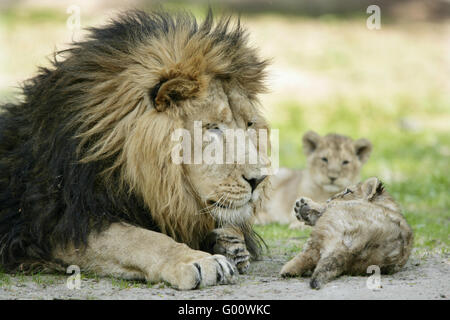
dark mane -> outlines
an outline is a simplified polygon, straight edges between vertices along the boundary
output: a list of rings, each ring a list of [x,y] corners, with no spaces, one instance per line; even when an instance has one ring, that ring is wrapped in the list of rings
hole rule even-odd
[[[134,11],[123,15],[102,28],[91,28],[85,41],[74,43],[70,49],[59,52],[49,68],[40,68],[36,76],[26,81],[23,87],[24,100],[20,103],[4,105],[0,114],[0,264],[9,270],[39,262],[51,261],[52,247],[71,244],[81,248],[92,231],[100,231],[114,221],[123,221],[152,230],[160,231],[143,200],[139,195],[117,188],[121,183],[120,166],[114,166],[123,148],[115,146],[106,153],[84,161],[80,161],[96,148],[96,143],[113,129],[115,123],[106,123],[102,129],[86,135],[108,114],[116,111],[111,107],[98,114],[86,116],[87,112],[94,110],[106,100],[108,92],[115,92],[120,84],[115,84],[113,79],[126,71],[129,66],[137,63],[130,54],[142,44],[169,34],[174,30],[186,29],[189,37],[200,36],[210,39],[230,61],[220,69],[210,71],[217,77],[231,79],[237,83],[252,97],[263,88],[263,69],[266,63],[256,58],[251,51],[243,49],[246,39],[246,34],[239,24],[232,28],[228,17],[214,25],[212,14],[199,26],[194,17],[188,14],[171,15],[161,12],[148,14],[140,11]],[[107,184],[100,173],[112,167]],[[130,112],[121,110],[115,121],[120,121]],[[103,84],[108,86],[93,94],[92,89]],[[255,241],[249,240],[254,253],[257,246]],[[145,93],[151,92],[152,86]]]

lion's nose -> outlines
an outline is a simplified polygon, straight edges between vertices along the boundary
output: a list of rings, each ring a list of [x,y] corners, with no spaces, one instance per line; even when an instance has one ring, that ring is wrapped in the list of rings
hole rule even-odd
[[[267,176],[268,175],[263,175],[263,176],[256,178],[251,178],[249,179],[244,176],[243,175],[244,180],[246,180],[250,185],[252,189],[252,193],[256,188]]]
[[[332,184],[333,183],[337,180],[337,177],[329,177],[329,178]]]

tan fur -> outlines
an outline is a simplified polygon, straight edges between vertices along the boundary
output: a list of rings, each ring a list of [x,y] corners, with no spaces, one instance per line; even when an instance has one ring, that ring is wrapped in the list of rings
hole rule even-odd
[[[308,198],[300,198],[296,203],[295,210],[297,218],[314,227],[310,237],[302,252],[286,264],[281,271],[281,276],[300,276],[312,271],[311,287],[318,289],[326,282],[342,274],[365,275],[369,266],[374,265],[378,266],[382,273],[390,273],[398,271],[408,260],[413,244],[413,232],[403,216],[398,205],[387,192],[380,181],[376,178],[369,178],[365,182],[349,187],[344,191],[334,196],[325,204],[318,203]]]
[[[73,248],[60,248],[54,251],[54,257],[63,261],[67,264],[79,265],[84,271],[93,272],[99,275],[107,275],[126,279],[145,280],[152,283],[165,281],[182,290],[222,283],[232,282],[234,273],[225,257],[220,255],[211,255],[207,253],[189,248],[186,244],[178,243],[166,235],[136,227],[123,223],[113,223],[108,230],[98,235],[92,234],[89,240],[89,246],[84,250],[77,250]],[[220,281],[217,277],[217,269],[220,265],[223,270]]]
[[[89,237],[87,250],[83,252],[68,250],[55,251],[55,257],[66,263],[76,263],[102,274],[111,274],[129,278],[144,278],[150,281],[166,281],[181,289],[195,288],[199,282],[206,285],[229,282],[233,270],[225,266],[224,258],[197,251],[206,237],[217,228],[230,231],[230,244],[239,237],[240,249],[246,257],[225,254],[240,270],[247,270],[249,254],[246,247],[253,236],[250,223],[267,183],[263,181],[253,193],[247,179],[259,178],[261,165],[237,165],[176,164],[172,162],[171,153],[177,142],[170,139],[176,129],[187,129],[194,138],[194,121],[202,121],[204,133],[210,123],[224,129],[246,129],[250,121],[254,129],[269,129],[258,108],[257,94],[266,91],[263,82],[266,62],[258,59],[255,50],[246,45],[246,37],[239,25],[231,28],[229,20],[222,20],[212,28],[212,15],[194,32],[182,22],[175,23],[173,28],[139,44],[129,53],[117,52],[114,61],[97,61],[106,71],[99,70],[93,83],[77,106],[80,144],[78,150],[83,162],[113,159],[102,175],[103,183],[109,184],[112,176],[120,176],[121,183],[117,188],[137,195],[142,198],[162,234],[129,225],[115,224],[99,235]],[[229,36],[233,41],[217,41],[218,37]],[[217,281],[219,269],[223,279]],[[216,250],[229,246],[223,243]],[[202,271],[198,280],[198,265]],[[155,90],[154,102],[150,95]],[[173,240],[188,244],[183,246]],[[256,139],[249,138],[256,146]],[[65,63],[71,64],[70,56]]]
[[[336,134],[329,134],[323,137],[312,131],[308,131],[303,137],[303,146],[304,152],[307,157],[307,167],[303,170],[295,170],[281,167],[277,174],[271,177],[272,192],[263,206],[263,210],[257,214],[257,222],[262,224],[274,222],[285,223],[290,223],[291,227],[301,226],[293,215],[292,210],[296,199],[302,196],[307,197],[319,202],[323,202],[333,195],[346,187],[359,181],[362,167],[369,157],[372,149],[371,143],[366,139],[353,140],[348,137]],[[330,181],[330,177],[338,178],[333,182]],[[321,159],[326,157],[327,163]],[[344,160],[350,163],[343,164]]]
[[[223,121],[223,117],[217,118],[219,108],[225,104],[233,127],[241,127],[246,118],[258,118],[258,128],[268,128],[257,108],[256,94],[266,91],[261,81],[263,76],[261,69],[249,70],[241,73],[229,74],[234,62],[232,57],[241,55],[253,60],[254,50],[247,47],[235,48],[242,51],[225,56],[216,54],[221,51],[220,44],[213,44],[214,38],[205,36],[202,32],[189,37],[189,29],[178,24],[168,35],[163,35],[139,46],[129,55],[118,52],[117,59],[121,65],[107,66],[118,70],[119,75],[111,79],[100,73],[97,83],[89,91],[80,114],[80,151],[91,137],[100,134],[100,138],[83,155],[83,162],[96,161],[118,153],[115,162],[106,171],[105,179],[116,170],[120,172],[123,183],[120,187],[128,186],[131,192],[138,192],[143,198],[164,233],[198,248],[198,241],[213,227],[214,222],[209,215],[196,215],[205,205],[198,202],[197,191],[191,189],[186,167],[172,164],[169,157],[175,142],[171,141],[171,134],[178,128],[183,128],[194,121],[206,123]],[[148,95],[148,90],[164,79],[156,99],[156,106],[152,107]],[[179,95],[179,101],[172,101],[168,93]],[[226,80],[212,80],[226,75]],[[241,124],[231,119],[232,114]],[[222,96],[218,97],[215,91],[220,91]],[[210,83],[215,83],[216,88],[212,89]]]

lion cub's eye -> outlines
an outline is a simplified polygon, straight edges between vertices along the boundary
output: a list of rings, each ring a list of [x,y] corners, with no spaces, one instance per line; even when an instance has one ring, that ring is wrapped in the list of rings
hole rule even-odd
[[[345,160],[341,163],[344,165],[350,164],[349,163],[349,161],[347,160]]]
[[[247,127],[250,127],[254,125],[254,122],[250,121],[248,122],[247,123]]]
[[[328,162],[328,159],[326,157],[322,157],[321,160],[326,163]]]
[[[348,188],[347,188],[344,193],[343,195],[346,195],[350,193],[353,193],[353,191]]]

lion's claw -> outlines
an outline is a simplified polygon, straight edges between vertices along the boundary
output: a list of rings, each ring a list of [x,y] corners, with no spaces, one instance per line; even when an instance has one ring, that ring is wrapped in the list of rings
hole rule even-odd
[[[247,250],[243,236],[232,230],[226,229],[214,229],[208,237],[208,241],[211,245],[213,254],[219,254],[223,255],[236,266],[237,270],[241,274],[245,273],[248,269],[250,264],[250,254]]]
[[[181,290],[187,290],[220,284],[229,284],[235,282],[235,268],[224,256],[218,255],[211,255],[189,263],[182,263],[178,269],[178,281],[170,281],[177,288]]]

